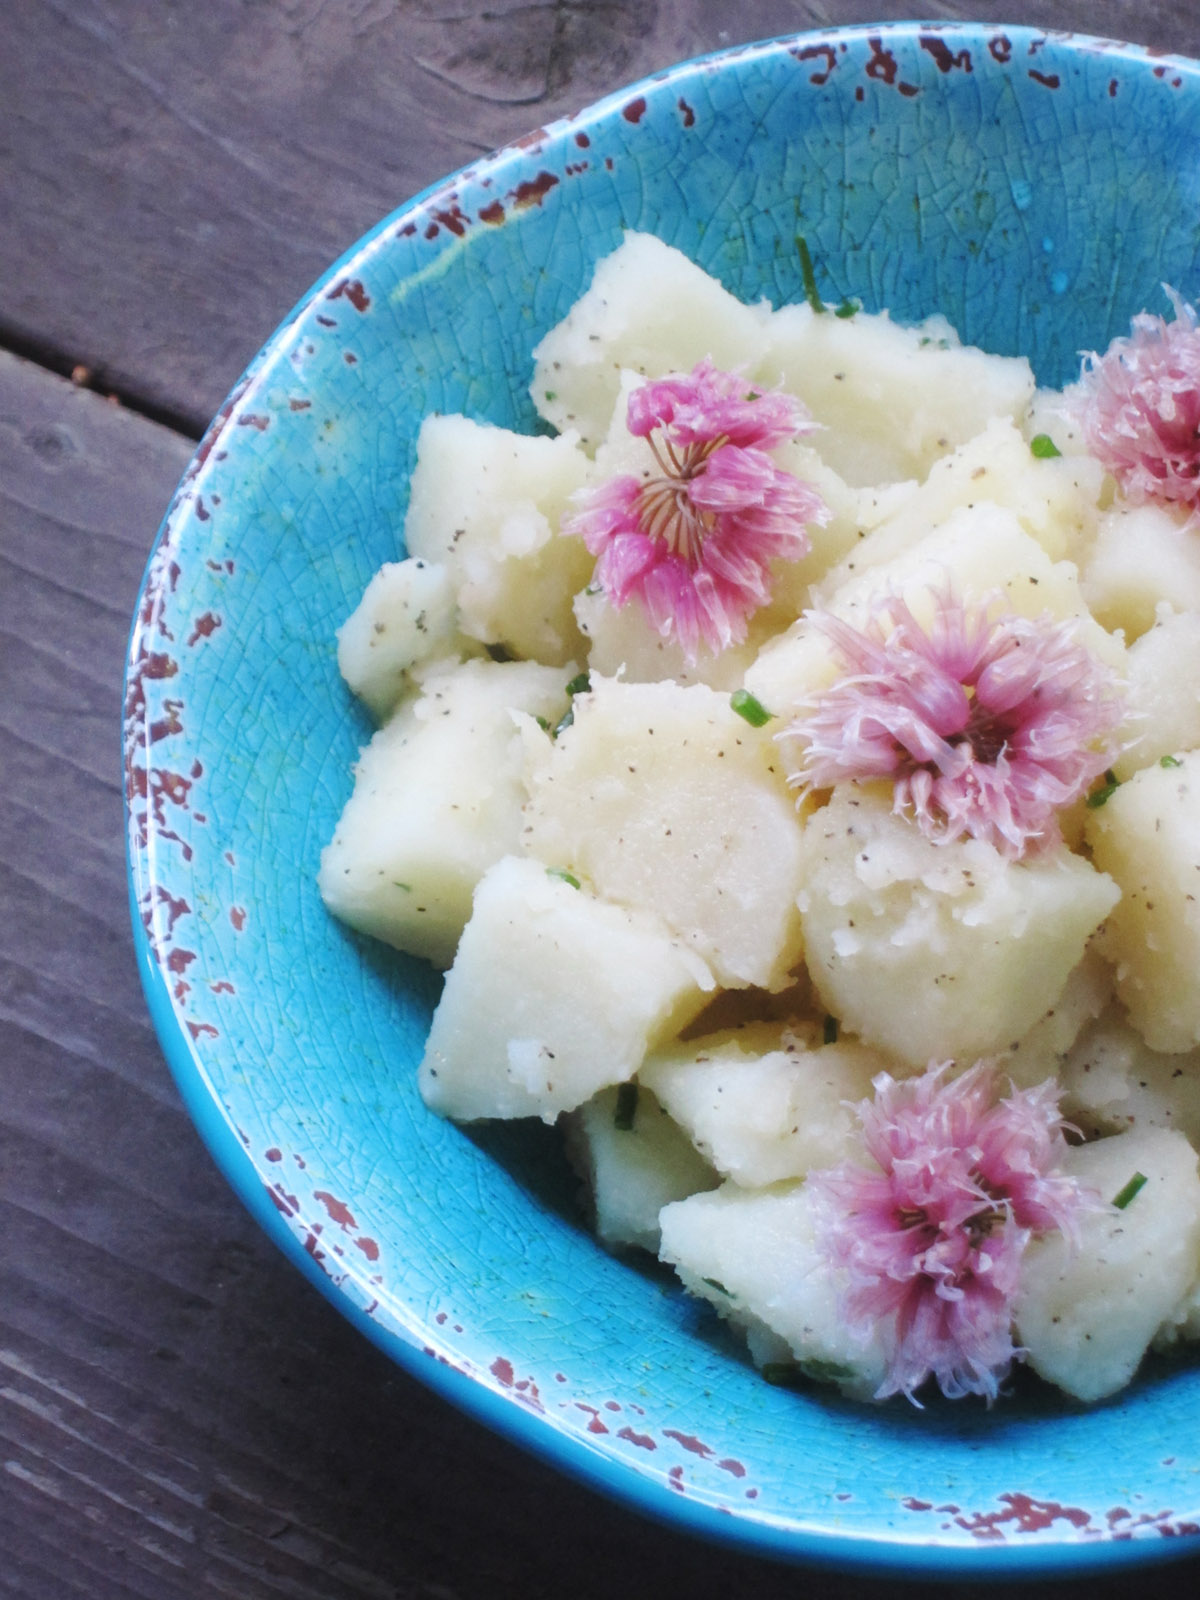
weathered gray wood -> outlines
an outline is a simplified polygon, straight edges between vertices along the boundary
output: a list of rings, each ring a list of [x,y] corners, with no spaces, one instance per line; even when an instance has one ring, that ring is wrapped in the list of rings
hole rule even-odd
[[[134,971],[125,894],[116,724],[127,623],[154,529],[191,447],[185,438],[0,354],[0,1491],[0,1595],[27,1600],[276,1600],[506,1600],[823,1595],[830,1600],[883,1600],[895,1585],[786,1571],[699,1546],[603,1502],[448,1410],[366,1344],[276,1253],[241,1210],[201,1148],[160,1057]],[[1200,55],[1200,17],[1191,0],[1048,0],[1025,5],[849,4],[839,0],[419,0],[17,0],[0,8],[0,335],[64,370],[80,364],[196,434],[254,349],[326,264],[382,213],[476,155],[631,78],[702,50],[828,22],[961,14],[1084,29]],[[1115,1580],[1006,1586],[1023,1600],[1118,1600],[1132,1585]],[[1198,1560],[1153,1575],[1163,1600],[1196,1593]],[[993,1591],[959,1584],[946,1594],[980,1599]]]
[[[0,354],[0,872],[0,1592],[26,1600],[487,1600],[723,1599],[749,1593],[766,1600],[810,1592],[836,1600],[884,1600],[893,1585],[829,1576],[814,1578],[704,1547],[602,1501],[451,1411],[364,1342],[259,1233],[210,1163],[177,1097],[147,1022],[134,968],[125,895],[116,733],[126,627],[152,532],[190,450],[186,441],[28,364]],[[1163,1600],[1194,1594],[1200,1562],[1154,1577]],[[1083,1586],[1023,1585],[1008,1590],[1026,1600],[1083,1600]],[[1117,1600],[1126,1587],[1115,1579],[1086,1587],[1087,1600]]]
[[[1200,55],[1200,12],[1187,0],[1025,0],[1000,6],[986,0],[911,6],[897,0],[499,0],[360,0],[329,6],[294,0],[22,0],[0,7],[0,158],[4,199],[0,220],[0,342],[36,353],[67,371],[76,362],[95,369],[99,380],[198,433],[258,346],[325,267],[383,214],[478,155],[641,75],[697,53],[756,38],[843,21],[965,16],[1103,33]]]

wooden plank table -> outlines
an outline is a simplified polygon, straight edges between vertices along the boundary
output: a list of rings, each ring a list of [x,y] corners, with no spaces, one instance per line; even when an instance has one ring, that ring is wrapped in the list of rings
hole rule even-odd
[[[0,1594],[32,1600],[191,1600],[211,1594],[245,1600],[449,1600],[478,1596],[569,1597],[884,1596],[897,1586],[785,1569],[700,1545],[600,1500],[448,1409],[362,1340],[259,1234],[212,1166],[181,1106],[146,1016],[133,959],[125,889],[117,733],[121,670],[129,616],[157,524],[199,433],[250,355],[328,262],[387,210],[476,155],[644,73],[705,50],[828,22],[902,18],[908,5],[700,0],[347,0],[336,6],[313,0],[13,0],[0,11],[0,724],[0,1512]],[[1050,0],[1006,7],[1004,21],[1084,29],[1200,56],[1200,13],[1190,0]],[[1010,1594],[1117,1597],[1131,1582],[1010,1585]],[[1190,1558],[1147,1579],[1169,1600],[1200,1586],[1200,1559]],[[993,7],[933,3],[926,15],[985,17]]]

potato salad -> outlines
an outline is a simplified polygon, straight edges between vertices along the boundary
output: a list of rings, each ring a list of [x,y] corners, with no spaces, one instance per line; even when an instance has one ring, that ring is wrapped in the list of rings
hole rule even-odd
[[[536,352],[531,394],[546,431],[526,436],[462,415],[430,415],[422,426],[399,559],[382,567],[337,636],[340,673],[377,722],[319,873],[325,905],[350,926],[446,970],[418,1078],[426,1106],[452,1120],[531,1117],[561,1124],[600,1239],[611,1249],[652,1251],[743,1334],[767,1381],[831,1384],[853,1398],[999,1396],[1017,1362],[1084,1402],[1110,1395],[1132,1379],[1148,1350],[1200,1337],[1200,335],[1194,310],[1173,292],[1058,393],[1038,390],[1028,361],[967,348],[941,316],[912,327],[819,297],[803,243],[807,300],[781,308],[743,302],[656,237],[630,232]]]

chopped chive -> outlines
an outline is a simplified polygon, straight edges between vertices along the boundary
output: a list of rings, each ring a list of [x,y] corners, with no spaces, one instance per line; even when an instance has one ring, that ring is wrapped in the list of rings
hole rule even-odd
[[[711,1277],[705,1277],[701,1280],[707,1285],[728,1298],[733,1298],[731,1291],[718,1279]]]
[[[590,688],[590,680],[589,675],[586,671],[579,674],[566,685],[565,692],[572,702],[575,696],[588,692]],[[551,737],[555,739],[574,723],[574,708],[572,703],[551,732]]]
[[[780,1362],[769,1362],[760,1367],[760,1375],[767,1383],[777,1387],[792,1388],[802,1387],[804,1380],[803,1374],[798,1366],[792,1363]]]
[[[547,719],[538,713],[535,717],[536,722],[543,731],[549,733],[551,732],[551,725]]]
[[[1149,1179],[1138,1170],[1130,1179],[1113,1199],[1112,1204],[1117,1210],[1124,1210],[1131,1202],[1146,1184]]]
[[[557,398],[556,392],[552,390],[544,390],[544,398],[546,402],[553,403]]]
[[[853,1375],[852,1369],[841,1363],[816,1359],[799,1361],[799,1369],[804,1377],[822,1383],[834,1383],[846,1380]]]
[[[836,309],[834,314],[838,319],[847,320],[855,316],[861,308],[861,304],[844,298],[840,305]]]
[[[1048,434],[1042,433],[1033,437],[1030,443],[1030,449],[1033,456],[1039,459],[1053,459],[1061,456],[1061,452]]]
[[[730,697],[731,709],[754,727],[761,727],[771,720],[773,714],[768,711],[757,698],[744,688],[740,688],[732,693]]]
[[[1171,755],[1164,755],[1159,762],[1160,767],[1167,769],[1178,768],[1182,766],[1182,762],[1177,758]]]
[[[827,1015],[824,1020],[823,1031],[823,1042],[827,1045],[837,1043],[839,1035],[839,1023],[837,1018],[831,1015]]]
[[[1088,796],[1086,803],[1088,808],[1095,809],[1102,808],[1120,786],[1120,782],[1112,771],[1108,770],[1105,774],[1105,782],[1101,787]]]
[[[802,235],[797,235],[795,240],[799,256],[804,292],[809,305],[816,314],[822,314],[827,310],[818,292],[813,262],[806,242]]]
[[[620,1131],[633,1131],[639,1096],[638,1085],[634,1082],[625,1082],[618,1085],[616,1105],[613,1118],[613,1126]]]
[[[547,876],[557,878],[576,889],[581,889],[581,881],[565,868],[552,866],[546,869]]]

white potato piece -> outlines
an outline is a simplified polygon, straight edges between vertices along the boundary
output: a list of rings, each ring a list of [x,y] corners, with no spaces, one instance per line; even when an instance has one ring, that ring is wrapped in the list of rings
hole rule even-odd
[[[1065,392],[1039,388],[1025,416],[1024,430],[1030,441],[1039,435],[1047,435],[1063,456],[1074,458],[1091,457],[1079,423],[1072,412],[1068,397],[1074,393],[1074,385]],[[1111,480],[1105,487],[1106,501],[1111,499]]]
[[[590,287],[576,302],[565,319],[548,332],[534,351],[535,371],[530,393],[540,414],[557,428],[577,430],[586,449],[593,452],[606,434],[620,390],[623,368],[651,378],[688,371],[707,356],[720,370],[751,370],[764,350],[769,304],[747,306],[679,251],[648,234],[628,232],[621,246],[598,262]]]
[[[804,887],[800,900],[810,975],[828,1010],[856,1035],[917,1069],[948,1058],[966,1062],[999,1052],[1020,1040],[1059,999],[1091,936],[1119,896],[1114,883],[1062,847],[1014,862],[976,838],[936,844],[891,809],[890,796],[844,784],[834,790],[829,805],[811,816],[804,833]]]
[[[856,1143],[856,1119],[850,1103],[871,1097],[873,1077],[890,1065],[879,1053],[849,1039],[810,1049],[785,1030],[772,1027],[762,1030],[735,1030],[669,1046],[648,1056],[639,1074],[639,1082],[649,1087],[717,1169],[745,1188],[760,1188],[783,1180],[803,1177],[813,1168],[835,1165]]]
[[[823,581],[829,571],[856,546],[877,504],[871,492],[850,488],[813,447],[809,436],[780,444],[772,454],[783,469],[812,486],[821,496],[828,512],[828,520],[805,525],[810,551],[797,561],[773,565],[772,609],[777,614],[776,631],[786,626],[809,605],[813,587]]]
[[[577,624],[587,643],[587,670],[596,677],[617,678],[633,683],[672,681],[679,684],[702,683],[727,693],[741,686],[746,672],[762,645],[781,624],[776,614],[763,623],[753,618],[750,633],[744,644],[731,646],[716,656],[702,650],[695,662],[688,662],[676,639],[663,639],[651,625],[636,598],[620,608],[613,606],[602,591],[591,587],[578,594],[573,605]]]
[[[338,631],[338,666],[344,680],[380,722],[386,718],[410,684],[409,673],[418,664],[453,646],[456,636],[456,606],[454,590],[446,566],[412,557],[382,566],[369,583],[357,608]]]
[[[1063,1114],[1089,1136],[1123,1132],[1135,1127],[1177,1128],[1195,1145],[1200,1144],[1200,1049],[1181,1054],[1165,1054],[1151,1050],[1137,1031],[1128,1024],[1120,1010],[1115,1007],[1084,1029],[1062,1062]]]
[[[918,544],[957,511],[989,502],[1012,512],[1021,528],[1056,562],[1075,555],[1094,534],[1103,470],[1089,458],[1038,458],[1032,453],[1028,441],[1009,417],[994,418],[981,433],[933,464],[927,479],[889,516],[885,516],[829,577],[830,591],[865,567],[892,561]],[[853,571],[845,562],[854,561]]]
[[[1087,817],[1087,839],[1097,865],[1120,885],[1122,898],[1107,920],[1102,951],[1116,966],[1116,990],[1134,1025],[1153,1049],[1169,1053],[1192,1051],[1200,1040],[1200,750],[1141,770]]]
[[[781,989],[802,956],[798,910],[801,829],[769,729],[754,729],[731,709],[728,698],[702,685],[632,684],[600,678],[574,700],[574,720],[531,776],[523,844],[545,863],[565,865],[613,902],[654,911],[709,963],[723,985]]]
[[[690,1292],[709,1301],[720,1314],[753,1334],[764,1327],[787,1345],[802,1373],[836,1385],[852,1398],[872,1399],[884,1380],[886,1361],[878,1334],[863,1344],[848,1332],[839,1305],[844,1279],[818,1248],[820,1217],[811,1195],[802,1184],[748,1192],[729,1182],[720,1189],[667,1206],[661,1214],[662,1258],[672,1264]],[[752,1352],[772,1343],[751,1337]]]
[[[470,911],[473,888],[487,867],[517,846],[524,799],[525,746],[514,711],[556,720],[566,708],[565,670],[526,663],[469,662],[430,675],[421,693],[404,704],[361,753],[355,771],[355,787],[323,856],[317,883],[328,910],[355,929],[444,966],[449,964]]]
[[[1200,747],[1200,612],[1174,612],[1164,603],[1158,606],[1155,624],[1131,645],[1127,657],[1125,718],[1117,736],[1124,748],[1113,762],[1113,772],[1123,780],[1160,759]]]
[[[860,628],[884,595],[902,596],[920,622],[932,616],[936,593],[949,585],[958,596],[980,602],[995,595],[995,612],[1075,621],[1081,644],[1120,674],[1126,655],[1121,639],[1106,632],[1089,614],[1080,592],[1077,569],[1072,562],[1054,562],[1009,509],[985,502],[953,511],[941,526],[891,560],[871,565],[868,548],[880,532],[869,535],[820,586],[814,599],[837,616]],[[744,679],[747,688],[774,712],[784,713],[836,679],[840,670],[830,642],[804,618],[766,645]]]
[[[651,916],[611,905],[574,886],[530,858],[506,857],[487,872],[477,887],[472,911],[435,1013],[419,1073],[419,1088],[430,1109],[457,1120],[538,1116],[549,1123],[608,1086],[631,1079],[653,1043],[678,1031],[701,1009],[715,984],[706,966]]]
[[[411,556],[446,566],[457,597],[460,629],[469,637],[507,649],[516,655],[558,665],[583,654],[572,611],[573,596],[588,583],[594,564],[581,540],[558,533],[572,494],[583,486],[590,465],[573,435],[551,438],[523,435],[456,415],[426,417],[419,435],[404,537]]]
[[[1117,1135],[1068,1151],[1063,1169],[1094,1189],[1105,1202],[1112,1201],[1138,1173],[1148,1180],[1123,1210],[1106,1210],[1082,1218],[1077,1248],[1059,1232],[1034,1240],[1026,1251],[1015,1318],[1018,1338],[1030,1365],[1042,1376],[1082,1401],[1098,1401],[1130,1382],[1161,1323],[1172,1321],[1200,1270],[1200,1182],[1195,1151],[1180,1132],[1148,1128]]]
[[[997,1057],[998,1068],[1018,1087],[1033,1087],[1059,1075],[1064,1063],[1089,1022],[1101,1016],[1111,999],[1113,978],[1111,969],[1096,950],[1094,941],[1087,948],[1083,959],[1070,975],[1062,992],[1047,1013],[1010,1049],[1000,1053]]]
[[[584,1179],[592,1201],[594,1225],[598,1237],[611,1248],[642,1248],[657,1256],[661,1240],[658,1216],[664,1205],[716,1187],[720,1178],[649,1090],[632,1084],[603,1090],[566,1118],[567,1147],[573,1163]],[[633,1108],[631,1117],[621,1106],[622,1088],[631,1094]]]
[[[934,318],[916,327],[901,327],[884,314],[859,313],[849,319],[815,314],[808,304],[792,304],[774,313],[767,327],[768,347],[755,373],[767,385],[779,385],[800,398],[825,430],[811,441],[823,458],[851,486],[875,485],[909,478],[924,479],[934,462],[980,432],[991,418],[1002,414],[1019,421],[1034,395],[1034,379],[1026,359],[992,356],[972,347],[963,347],[946,319]]]
[[[1083,593],[1093,613],[1107,629],[1122,630],[1130,643],[1153,626],[1158,605],[1164,602],[1177,610],[1200,610],[1200,539],[1184,513],[1155,504],[1132,507],[1120,502],[1100,517],[1092,551],[1082,570]]]

